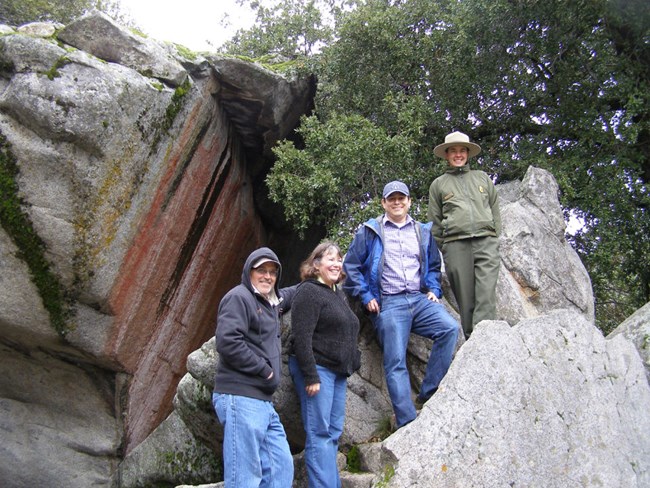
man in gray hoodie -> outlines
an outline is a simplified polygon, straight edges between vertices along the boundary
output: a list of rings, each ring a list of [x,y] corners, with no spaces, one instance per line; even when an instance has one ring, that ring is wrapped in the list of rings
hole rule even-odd
[[[272,403],[272,397],[281,379],[280,315],[289,308],[297,287],[279,289],[278,284],[281,277],[281,265],[276,255],[271,249],[264,247],[251,252],[244,265],[241,283],[229,291],[220,302],[217,319],[216,348],[219,358],[215,380],[213,403],[218,418],[224,429],[223,451],[224,479],[226,488],[243,488],[263,486],[282,488],[290,488],[293,480],[293,461],[284,429]]]

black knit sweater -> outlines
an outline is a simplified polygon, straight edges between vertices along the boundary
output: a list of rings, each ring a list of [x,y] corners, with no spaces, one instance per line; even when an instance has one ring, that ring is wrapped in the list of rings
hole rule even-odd
[[[360,354],[357,344],[360,325],[357,317],[348,305],[346,297],[341,288],[335,291],[317,280],[309,279],[301,283],[293,300],[291,317],[292,331],[291,353],[296,356],[307,385],[321,383],[316,368],[316,364],[337,373],[349,376],[360,368]]]

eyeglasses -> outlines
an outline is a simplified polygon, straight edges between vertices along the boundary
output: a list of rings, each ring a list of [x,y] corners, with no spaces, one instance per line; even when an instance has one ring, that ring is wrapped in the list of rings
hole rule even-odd
[[[262,276],[266,276],[267,274],[272,277],[277,277],[278,272],[274,269],[255,268],[254,271],[258,274]]]

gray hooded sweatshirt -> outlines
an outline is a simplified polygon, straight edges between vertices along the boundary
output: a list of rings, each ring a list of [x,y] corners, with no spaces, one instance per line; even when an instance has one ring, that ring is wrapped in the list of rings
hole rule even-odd
[[[268,258],[279,263],[277,256],[271,249],[264,247],[252,252],[245,262],[242,273],[242,282],[227,293],[219,303],[216,332],[216,348],[219,358],[215,380],[214,392],[244,396],[269,401],[277,387],[281,378],[281,356],[280,319],[281,313],[289,309],[297,286],[281,289],[277,288],[281,278],[281,265],[278,270],[275,291],[280,302],[276,307],[254,290],[250,278],[250,274],[253,264],[262,258]],[[272,371],[274,376],[267,380]]]

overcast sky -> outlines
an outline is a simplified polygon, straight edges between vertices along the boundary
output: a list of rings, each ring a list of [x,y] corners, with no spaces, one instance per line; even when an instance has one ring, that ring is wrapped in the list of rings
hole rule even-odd
[[[230,38],[239,27],[249,27],[254,19],[248,9],[237,6],[235,0],[120,0],[124,13],[131,17],[148,36],[161,41],[168,41],[181,44],[194,51],[211,51]],[[221,22],[225,13],[229,15],[230,28],[225,28]]]

